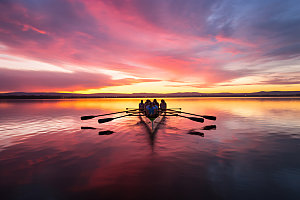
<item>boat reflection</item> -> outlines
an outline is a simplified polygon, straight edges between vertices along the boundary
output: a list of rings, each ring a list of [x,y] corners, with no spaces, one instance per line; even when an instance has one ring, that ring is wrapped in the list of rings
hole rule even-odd
[[[163,124],[166,119],[166,116],[164,115],[162,115],[162,119],[161,119],[153,130],[150,127],[147,123],[143,118],[142,115],[139,115],[139,118],[141,123],[149,136],[149,141],[153,152],[154,150],[154,146],[156,135],[156,134],[158,130],[161,125],[162,124]]]

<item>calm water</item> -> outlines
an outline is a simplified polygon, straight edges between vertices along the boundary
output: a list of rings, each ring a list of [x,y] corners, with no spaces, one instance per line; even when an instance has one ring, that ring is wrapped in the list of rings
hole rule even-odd
[[[167,117],[160,125],[155,137],[151,137],[138,117],[125,117],[102,124],[97,124],[97,118],[85,121],[80,121],[80,116],[121,111],[128,107],[137,107],[138,99],[100,99],[66,100],[12,100],[0,101],[0,195],[2,199],[146,199],[300,199],[300,98],[176,98],[167,100],[168,107],[181,107],[183,111],[217,116],[217,120],[200,123],[179,117]],[[206,125],[216,125],[216,130],[201,130]],[[115,133],[108,135],[99,135],[99,132],[109,130]],[[81,127],[93,127],[97,129],[81,129]],[[199,135],[188,134],[196,132],[204,133]]]

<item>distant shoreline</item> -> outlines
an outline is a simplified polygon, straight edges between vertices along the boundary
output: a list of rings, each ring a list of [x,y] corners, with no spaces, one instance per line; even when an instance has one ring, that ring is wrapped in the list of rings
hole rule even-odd
[[[161,94],[155,94],[151,93],[147,94],[94,94],[83,94],[61,93],[10,93],[0,94],[0,99],[76,99],[99,98],[185,98],[200,97],[198,98],[205,97],[300,97],[300,91],[274,91],[270,92],[266,92],[246,93],[183,93]]]

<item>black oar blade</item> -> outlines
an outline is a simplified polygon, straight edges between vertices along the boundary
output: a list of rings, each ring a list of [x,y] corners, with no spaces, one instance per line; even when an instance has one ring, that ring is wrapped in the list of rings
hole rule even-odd
[[[216,129],[216,125],[207,125],[209,126],[205,126],[201,129],[204,130],[215,130]]]
[[[81,120],[86,120],[91,119],[97,117],[95,116],[83,116],[82,115]]]
[[[91,127],[81,127],[81,129],[95,129],[97,128]]]
[[[106,118],[102,119],[100,119],[99,118],[98,123],[103,123],[111,121],[115,119],[116,118]]]
[[[203,137],[204,137],[204,133],[196,131],[191,130],[191,132],[190,130],[187,134],[193,135],[197,135]]]
[[[114,133],[113,131],[108,130],[106,131],[101,131],[97,134],[102,135],[110,135]]]
[[[210,120],[216,120],[216,118],[217,117],[213,116],[202,115],[203,118]]]
[[[204,119],[202,118],[190,117],[186,117],[193,121],[199,122],[203,123],[204,121]]]

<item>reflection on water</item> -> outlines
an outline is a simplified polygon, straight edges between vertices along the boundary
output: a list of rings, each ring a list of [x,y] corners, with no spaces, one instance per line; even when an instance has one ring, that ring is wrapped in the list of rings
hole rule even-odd
[[[300,98],[168,98],[168,107],[181,107],[183,111],[217,116],[217,120],[200,123],[179,117],[166,116],[153,136],[139,117],[124,117],[101,124],[97,123],[98,118],[82,121],[80,117],[86,115],[94,115],[120,111],[137,106],[139,99],[82,99],[60,100],[12,100],[0,101],[0,188],[2,199],[171,199],[285,199],[300,199],[299,187],[300,181],[300,162],[299,158],[300,146]]]

